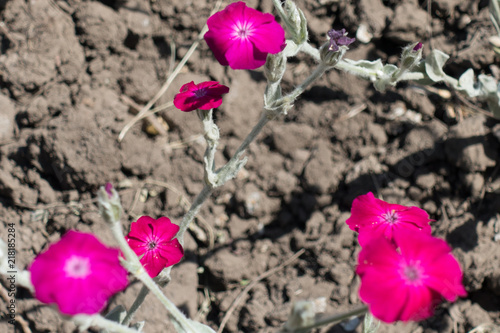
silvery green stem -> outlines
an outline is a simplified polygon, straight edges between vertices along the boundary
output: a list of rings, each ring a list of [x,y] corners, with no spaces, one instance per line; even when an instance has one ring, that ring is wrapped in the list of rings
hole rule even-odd
[[[116,322],[105,318],[97,314],[95,315],[76,315],[72,317],[73,322],[78,326],[81,331],[85,331],[90,327],[97,327],[105,330],[109,332],[124,333],[138,333],[138,331],[134,329],[127,327]]]
[[[241,156],[249,145],[261,131],[270,119],[268,118],[266,110],[265,112],[264,110],[259,121],[244,140],[231,159],[220,169],[216,172],[220,179],[225,179],[230,177],[228,176],[233,172],[234,174],[234,168],[237,167],[237,163],[241,161]],[[202,190],[195,199],[187,213],[184,216],[180,224],[180,228],[176,236],[182,246],[184,243],[184,235],[190,224],[199,211],[205,200],[209,197],[213,190],[212,185],[205,185]]]
[[[261,132],[264,127],[272,118],[269,118],[268,113],[267,111],[263,111],[259,120],[252,130],[238,148],[235,153],[231,159],[228,163],[235,159],[239,159],[240,157],[248,147],[251,142],[253,142],[257,135]]]
[[[184,245],[184,234],[188,228],[190,224],[199,211],[205,200],[209,197],[213,190],[213,187],[210,185],[205,185],[202,190],[195,199],[187,213],[184,216],[179,226],[180,228],[176,236],[181,245]]]
[[[122,263],[126,269],[142,282],[160,301],[168,311],[171,319],[177,322],[179,326],[183,327],[186,332],[197,332],[185,316],[161,291],[157,285],[148,274],[133,251],[129,246],[123,235],[120,223],[114,223],[110,225],[112,233],[124,255],[126,260]]]
[[[200,110],[197,111],[200,118],[202,120],[204,132],[204,136],[207,143],[207,148],[204,157],[205,179],[205,183],[213,187],[215,187],[217,183],[217,176],[214,170],[214,162],[216,150],[219,142],[219,130],[217,126],[213,120],[213,108],[208,111]]]
[[[287,31],[291,33],[293,32],[294,28],[287,16],[287,15],[282,6],[280,0],[272,0],[273,4],[276,9],[278,13],[278,14],[281,18],[282,19]]]
[[[171,319],[175,321],[186,332],[190,332],[195,333],[197,331],[190,322],[184,314],[176,307],[174,303],[169,300],[163,293],[160,289],[158,285],[151,279],[146,271],[142,268],[136,276],[140,280],[144,283],[144,284],[157,298],[164,306],[169,312]]]
[[[123,325],[128,326],[133,318],[136,312],[137,312],[144,301],[149,292],[149,290],[146,286],[142,286],[142,287],[134,302],[127,312],[126,316],[122,322]]]
[[[319,327],[336,322],[340,322],[349,319],[353,317],[362,315],[368,312],[368,309],[366,305],[362,305],[358,307],[344,313],[333,315],[328,317],[322,318],[316,321],[313,327],[310,327],[311,329],[315,327]]]
[[[322,63],[320,63],[309,77],[308,77],[298,86],[289,94],[287,95],[283,98],[285,102],[288,102],[293,103],[298,96],[304,92],[306,88],[325,73],[330,67],[325,65]]]
[[[313,329],[326,325],[343,321],[349,319],[353,317],[362,315],[368,312],[368,308],[364,305],[358,307],[343,313],[324,317],[318,319],[312,324],[307,326],[303,326],[293,329],[288,328],[284,328],[279,332],[286,333],[297,333],[308,332]]]
[[[307,42],[306,42],[301,45],[300,51],[302,51],[311,56],[317,61],[320,62],[320,54],[318,49],[312,46]]]

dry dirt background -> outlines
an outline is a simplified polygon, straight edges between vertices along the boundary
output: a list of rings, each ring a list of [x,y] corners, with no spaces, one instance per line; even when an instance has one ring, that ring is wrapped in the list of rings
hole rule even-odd
[[[188,315],[216,327],[246,283],[305,248],[299,259],[255,286],[232,315],[226,327],[226,332],[274,332],[286,319],[293,300],[326,297],[329,312],[345,310],[359,303],[357,292],[359,281],[353,273],[359,248],[355,235],[345,224],[353,198],[370,190],[389,202],[422,207],[436,220],[433,224],[434,235],[447,239],[464,269],[468,298],[439,306],[434,317],[419,324],[384,326],[379,332],[466,332],[481,324],[500,324],[500,247],[498,242],[500,195],[498,121],[472,110],[483,106],[455,95],[447,96],[406,83],[380,94],[367,82],[332,70],[303,95],[286,118],[274,121],[248,149],[249,162],[238,178],[216,191],[202,210],[196,228],[187,236],[185,259],[173,269],[174,281],[164,290]],[[185,209],[185,200],[191,200],[202,188],[202,157],[205,148],[197,115],[169,109],[156,119],[169,125],[167,135],[155,135],[137,123],[120,144],[116,136],[132,117],[129,100],[143,106],[157,92],[173,68],[170,57],[179,62],[203,26],[216,1],[164,0],[106,0],[100,1],[0,0],[0,233],[4,239],[6,223],[17,223],[18,266],[25,268],[38,252],[70,228],[94,232],[109,244],[114,243],[97,212],[94,199],[97,188],[109,181],[119,187],[126,215],[125,228],[140,215],[167,216],[178,223]],[[419,40],[424,43],[424,55],[433,47],[452,55],[445,71],[456,77],[471,66],[478,72],[498,74],[497,60],[486,39],[495,33],[488,15],[488,1],[304,0],[296,1],[308,19],[312,45],[323,44],[327,29],[346,27],[352,37],[361,22],[375,35],[369,44],[355,43],[346,56],[352,59],[377,59],[396,64],[402,45]],[[169,102],[182,84],[189,81],[218,80],[232,89],[215,115],[223,137],[217,157],[218,166],[228,159],[260,115],[265,81],[262,71],[235,71],[219,66],[203,41],[159,104]],[[39,304],[25,289],[18,290],[18,315],[26,319],[33,332],[73,332],[75,325],[61,320],[54,309]],[[150,296],[136,319],[148,319],[144,332],[165,332],[166,311]],[[314,64],[307,56],[291,60],[283,85],[289,90],[307,76]],[[129,306],[140,287],[136,282],[123,294],[116,297],[111,304]],[[272,10],[271,0],[251,0],[247,5],[268,12]],[[6,317],[6,301],[0,298],[0,316]],[[340,325],[322,331],[345,332]],[[0,332],[13,329],[2,320]]]

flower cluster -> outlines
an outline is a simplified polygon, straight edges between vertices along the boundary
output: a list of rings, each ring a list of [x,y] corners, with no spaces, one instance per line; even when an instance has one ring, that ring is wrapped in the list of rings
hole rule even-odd
[[[361,277],[360,297],[369,307],[372,314],[377,318],[385,322],[420,320],[427,318],[433,314],[433,310],[443,297],[449,301],[454,301],[460,296],[465,296],[466,292],[462,284],[462,272],[458,263],[451,253],[451,249],[446,242],[432,236],[429,224],[430,220],[426,212],[416,207],[408,207],[388,203],[375,198],[372,193],[360,196],[354,200],[351,211],[351,217],[346,221],[350,228],[359,233],[358,239],[362,248],[358,258],[358,266],[355,272]]]
[[[48,249],[38,255],[29,268],[31,275],[31,281],[37,299],[44,303],[57,305],[61,313],[69,315],[86,314],[96,314],[103,310],[109,298],[114,294],[125,289],[128,285],[127,270],[120,265],[120,250],[106,247],[92,234],[73,231],[68,231],[59,241],[50,245]],[[125,237],[132,249],[140,258],[141,262],[151,277],[157,276],[163,268],[173,265],[179,262],[183,255],[183,248],[174,237],[180,228],[164,216],[156,220],[144,215],[132,224],[130,233]]]

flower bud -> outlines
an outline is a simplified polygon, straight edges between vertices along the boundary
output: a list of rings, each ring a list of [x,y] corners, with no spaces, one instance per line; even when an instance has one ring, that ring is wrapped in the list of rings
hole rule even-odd
[[[343,46],[339,47],[337,51],[333,51],[330,49],[330,45],[329,43],[325,43],[324,45],[320,47],[320,56],[321,60],[325,65],[330,66],[335,66],[345,54],[348,49],[346,46]]]
[[[405,47],[403,50],[401,58],[401,71],[405,71],[409,70],[419,63],[421,61],[422,57],[422,50],[423,46],[421,42],[416,42]]]
[[[293,41],[298,45],[299,45],[307,41],[308,38],[307,21],[303,12],[296,6],[294,2],[290,0],[285,0],[285,10],[287,14],[287,19],[289,24],[289,28],[293,31],[290,31],[293,36]]]
[[[266,79],[270,82],[277,82],[281,80],[286,69],[286,56],[285,58],[281,52],[276,54],[268,54],[266,63],[264,67],[264,72]]]
[[[122,212],[122,208],[119,196],[117,192],[113,187],[111,183],[107,183],[106,186],[101,186],[98,192],[98,204],[100,213],[106,221],[113,224],[119,222],[121,217]]]

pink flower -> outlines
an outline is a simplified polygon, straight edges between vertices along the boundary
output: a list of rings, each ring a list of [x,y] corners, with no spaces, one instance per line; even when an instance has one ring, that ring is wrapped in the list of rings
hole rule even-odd
[[[422,320],[431,316],[436,305],[441,301],[442,297],[452,302],[460,296],[466,296],[466,292],[462,284],[462,272],[457,261],[451,253],[451,249],[444,241],[422,233],[417,233],[404,229],[394,231],[394,243],[383,237],[373,240],[364,246],[359,255],[356,273],[361,277],[360,297],[369,307],[371,313],[377,318],[388,323],[396,321]]]
[[[223,10],[214,14],[208,19],[207,24],[209,29],[204,38],[216,58],[221,65],[225,66],[229,65],[233,69],[257,69],[265,64],[268,53],[275,54],[281,52],[285,46],[285,33],[283,29],[275,20],[274,16],[270,14],[265,14],[246,6],[245,3],[240,1],[229,5]]]
[[[362,247],[372,239],[384,236],[391,241],[394,230],[405,229],[419,231],[426,234],[431,234],[430,220],[427,212],[417,207],[408,207],[400,205],[388,203],[374,197],[373,193],[369,192],[368,194],[358,196],[353,202],[351,209],[351,217],[346,220],[351,230],[359,231],[358,241]]]
[[[183,249],[177,239],[173,239],[180,228],[171,222],[167,217],[162,217],[156,220],[148,216],[141,216],[137,222],[132,223],[130,233],[125,237],[132,250],[141,258],[140,261],[150,276],[155,277],[166,267],[176,264],[180,261],[184,253]]]
[[[180,91],[174,98],[174,105],[179,109],[186,112],[196,110],[194,109],[209,110],[217,107],[222,104],[222,95],[229,92],[229,87],[222,85],[215,81],[208,81],[196,84],[192,81],[181,87]]]
[[[73,231],[68,231],[59,241],[50,245],[48,249],[38,255],[30,266],[31,279],[35,292],[35,297],[43,303],[56,303],[61,313],[69,315],[84,314],[95,314],[100,312],[106,305],[109,298],[114,294],[126,288],[128,284],[127,271],[120,265],[119,258],[120,250],[106,247],[92,234]]]

